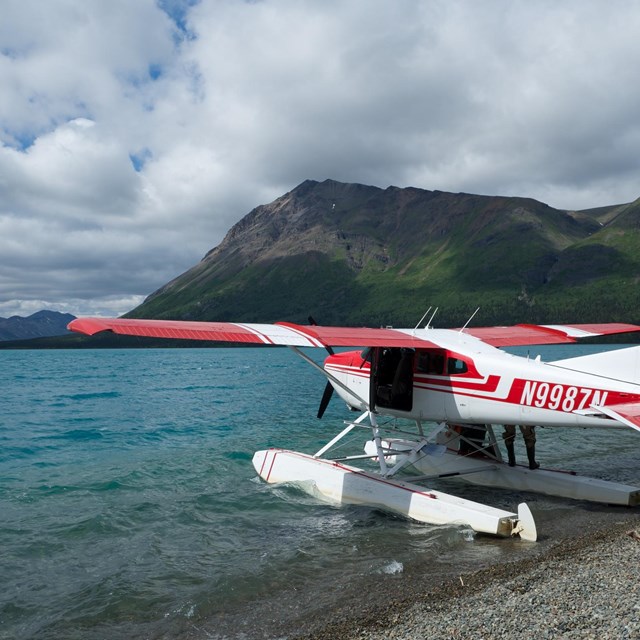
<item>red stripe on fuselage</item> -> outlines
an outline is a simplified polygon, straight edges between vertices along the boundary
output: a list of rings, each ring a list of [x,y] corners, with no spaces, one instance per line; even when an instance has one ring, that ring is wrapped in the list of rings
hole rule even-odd
[[[501,379],[500,376],[492,375],[485,379],[480,380],[463,377],[464,376],[454,377],[439,376],[437,377],[428,377],[418,374],[414,376],[414,388],[425,389],[432,387],[438,387],[434,390],[450,391],[452,390],[463,389],[483,391],[490,393],[495,392]],[[357,367],[331,364],[326,366],[326,369],[338,373],[364,378],[370,378],[370,372],[369,367]]]
[[[501,377],[495,375],[491,375],[485,380],[475,381],[461,377],[452,378],[448,377],[426,378],[416,376],[414,379],[414,388],[426,389],[438,391],[442,390],[447,391],[456,392],[461,389],[481,391],[492,393],[497,390]]]
[[[325,369],[332,372],[337,373],[351,375],[356,377],[369,378],[370,376],[370,372],[368,367],[364,368],[336,365],[332,364],[330,365],[325,365]]]
[[[601,406],[640,401],[640,395],[582,386],[515,378],[506,395],[502,396],[495,395],[501,380],[501,376],[493,375],[479,381],[461,377],[428,377],[417,374],[414,378],[414,389],[424,391],[452,394],[477,399],[550,410],[571,413],[576,411],[587,410],[593,406]],[[362,378],[369,378],[369,367],[338,366],[332,365],[327,367],[335,372]]]

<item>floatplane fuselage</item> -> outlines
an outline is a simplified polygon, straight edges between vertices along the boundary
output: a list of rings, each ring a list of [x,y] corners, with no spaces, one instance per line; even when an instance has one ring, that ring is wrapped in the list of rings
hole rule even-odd
[[[513,355],[491,346],[472,336],[447,330],[434,329],[424,333],[440,346],[408,349],[400,347],[371,349],[338,353],[326,357],[324,366],[337,393],[350,407],[364,410],[372,403],[377,413],[412,420],[480,424],[509,424],[554,427],[611,428],[640,427],[628,412],[633,403],[640,405],[640,387],[637,382],[625,381],[625,376],[640,379],[640,349],[633,348],[550,362],[535,358]],[[626,415],[624,422],[616,409]]]

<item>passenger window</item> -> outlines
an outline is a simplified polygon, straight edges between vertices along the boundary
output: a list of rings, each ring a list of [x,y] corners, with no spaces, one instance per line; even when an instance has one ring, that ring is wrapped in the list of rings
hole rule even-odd
[[[425,350],[423,351],[417,350],[415,371],[419,373],[434,374],[441,375],[443,371],[445,360],[444,355],[440,353],[436,353]]]
[[[433,354],[430,359],[429,367],[428,369],[428,373],[436,374],[441,375],[443,371],[444,363],[445,360],[443,355],[437,354]]]
[[[449,358],[447,362],[447,373],[450,375],[462,374],[468,371],[467,364],[462,360],[453,358]]]
[[[416,361],[416,372],[423,373],[427,373],[429,369],[429,359],[430,361],[429,353],[425,351],[418,351]]]

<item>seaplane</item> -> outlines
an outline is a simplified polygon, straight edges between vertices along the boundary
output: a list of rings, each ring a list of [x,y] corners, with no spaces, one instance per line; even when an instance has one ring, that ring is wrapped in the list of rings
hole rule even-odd
[[[573,343],[589,338],[640,331],[640,326],[622,323],[477,327],[468,325],[455,329],[433,328],[433,313],[423,327],[427,313],[414,329],[318,326],[310,317],[308,326],[279,321],[274,324],[137,319],[75,318],[68,329],[88,335],[106,331],[126,335],[288,347],[328,378],[317,416],[321,418],[334,392],[359,416],[345,422],[339,433],[314,454],[275,448],[255,452],[252,465],[266,483],[295,483],[319,499],[340,504],[366,504],[428,524],[468,525],[477,533],[535,541],[538,535],[533,514],[524,501],[513,511],[496,508],[431,488],[441,478],[454,478],[491,487],[630,506],[640,505],[640,488],[556,470],[539,468],[531,435],[534,427],[640,430],[640,345],[549,362],[505,352],[504,347]],[[362,453],[339,457],[329,455],[348,434],[361,427],[368,433]],[[528,464],[517,464],[513,452],[513,434],[517,424],[527,436]],[[306,348],[321,348],[329,352],[322,365],[309,356]],[[507,426],[501,439],[496,434],[496,427]],[[499,440],[503,440],[508,456],[503,458]]]

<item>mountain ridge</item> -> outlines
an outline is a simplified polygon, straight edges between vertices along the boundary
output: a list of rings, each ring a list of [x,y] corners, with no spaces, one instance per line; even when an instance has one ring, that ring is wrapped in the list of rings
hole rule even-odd
[[[15,315],[8,318],[4,318],[0,317],[0,341],[9,341],[66,335],[70,333],[66,327],[76,317],[70,314],[47,310],[42,310],[25,317]]]
[[[640,201],[579,211],[559,210],[530,198],[479,195],[394,187],[383,188],[357,184],[307,180],[271,203],[258,206],[232,227],[219,245],[209,250],[198,264],[157,290],[126,316],[203,320],[263,321],[286,320],[303,323],[310,313],[324,324],[388,324],[412,326],[429,306],[439,306],[441,322],[462,323],[479,306],[482,324],[516,322],[605,321],[638,319],[640,300],[635,286],[640,276]]]

